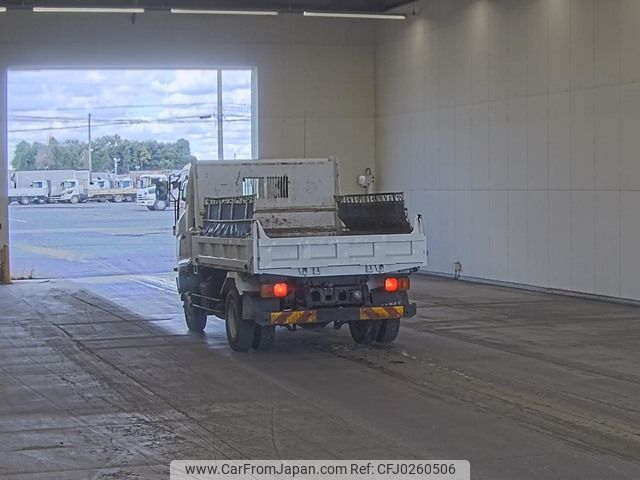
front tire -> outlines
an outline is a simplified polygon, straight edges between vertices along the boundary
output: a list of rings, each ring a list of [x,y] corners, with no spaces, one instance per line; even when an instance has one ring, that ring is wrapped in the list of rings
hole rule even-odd
[[[204,331],[207,321],[207,315],[205,311],[193,305],[192,298],[187,294],[183,303],[185,318],[187,326],[190,331],[199,333]]]
[[[27,205],[31,202],[30,201],[29,197],[21,197],[19,200],[20,205]]]
[[[70,203],[73,204],[78,204],[79,202],[79,197],[75,195],[70,198]]]
[[[242,305],[240,296],[234,287],[232,288],[227,295],[225,306],[225,324],[228,342],[233,351],[244,352],[249,350],[252,346],[254,338],[254,328],[255,324],[253,321],[242,319]]]
[[[158,200],[157,199],[154,205],[154,209],[157,210],[162,211],[166,210],[168,205],[166,201],[161,199]]]
[[[147,206],[147,209],[151,211],[154,211],[155,210],[155,206]]]
[[[380,324],[379,320],[358,320],[358,321],[349,321],[349,328],[353,341],[359,344],[370,344],[377,340]]]
[[[114,203],[121,203],[123,200],[123,196],[121,195],[115,195],[113,198]]]

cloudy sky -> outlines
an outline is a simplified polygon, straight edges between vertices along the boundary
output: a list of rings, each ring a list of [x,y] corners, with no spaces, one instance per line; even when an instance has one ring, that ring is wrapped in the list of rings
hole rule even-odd
[[[88,113],[92,114],[92,138],[116,134],[126,139],[171,142],[183,137],[190,142],[192,154],[201,159],[217,159],[217,70],[13,70],[8,73],[9,160],[13,158],[15,145],[21,141],[46,143],[51,135],[59,141],[71,139],[87,141]],[[251,70],[222,70],[223,128],[225,158],[251,158]]]

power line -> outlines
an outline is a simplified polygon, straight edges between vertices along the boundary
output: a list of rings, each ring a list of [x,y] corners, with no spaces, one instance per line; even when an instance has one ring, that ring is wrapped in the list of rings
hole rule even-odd
[[[216,103],[208,102],[200,102],[196,103],[156,104],[132,105],[110,105],[86,107],[65,107],[55,108],[56,111],[88,111],[127,108],[142,108],[163,107],[168,108],[177,107],[200,106],[214,106]],[[35,112],[42,111],[42,109],[32,108],[11,108],[10,112]]]

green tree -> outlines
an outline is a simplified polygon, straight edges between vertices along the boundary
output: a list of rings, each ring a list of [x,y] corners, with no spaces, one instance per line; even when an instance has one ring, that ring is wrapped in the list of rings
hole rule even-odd
[[[36,166],[36,158],[38,150],[38,145],[30,143],[22,140],[16,147],[13,160],[11,161],[12,165],[15,170],[34,170]]]

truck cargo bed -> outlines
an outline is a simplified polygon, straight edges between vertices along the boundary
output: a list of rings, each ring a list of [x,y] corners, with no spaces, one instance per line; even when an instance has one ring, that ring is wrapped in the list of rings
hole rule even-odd
[[[272,238],[267,235],[258,220],[252,222],[251,235],[245,238],[228,238],[200,236],[193,236],[193,251],[199,252],[197,256],[197,264],[256,274],[266,274],[296,277],[350,275],[393,272],[417,269],[423,264],[426,256],[426,241],[422,219],[417,216],[411,233],[401,234],[331,235],[282,237]]]

